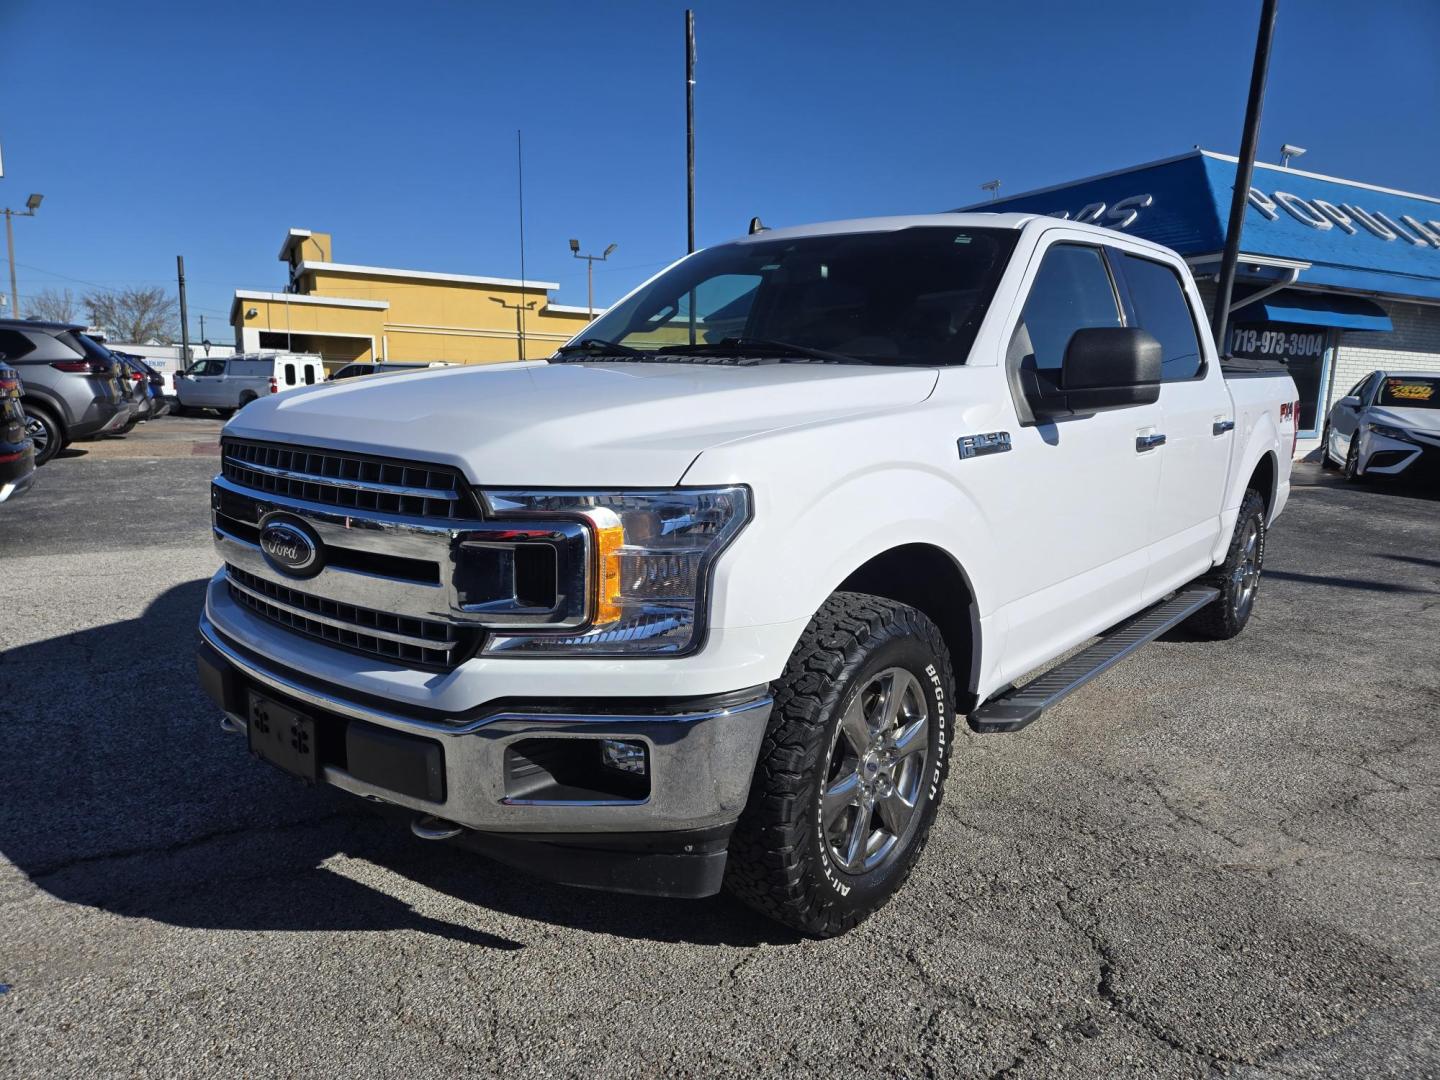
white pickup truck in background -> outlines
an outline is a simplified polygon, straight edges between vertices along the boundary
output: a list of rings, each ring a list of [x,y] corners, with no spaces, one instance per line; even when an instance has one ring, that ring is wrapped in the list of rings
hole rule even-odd
[[[418,836],[456,839],[558,882],[676,896],[705,896],[722,888],[811,935],[843,933],[898,890],[924,845],[957,744],[957,716],[979,732],[1012,731],[1140,645],[1178,624],[1217,639],[1239,633],[1253,613],[1268,529],[1288,499],[1297,392],[1284,372],[1222,372],[1192,277],[1174,252],[1121,233],[1035,215],[941,214],[764,231],[690,255],[635,290],[550,360],[319,385],[255,401],[227,426],[211,504],[222,567],[211,582],[200,624],[200,679],[252,751],[283,768],[409,812]],[[1022,678],[1099,635],[1099,640],[1021,686]]]

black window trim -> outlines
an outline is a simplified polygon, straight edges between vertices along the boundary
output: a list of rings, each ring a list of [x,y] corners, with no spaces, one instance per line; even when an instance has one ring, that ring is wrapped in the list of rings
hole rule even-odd
[[[1106,249],[1115,253],[1163,267],[1175,277],[1184,305],[1189,316],[1199,356],[1199,365],[1196,374],[1190,377],[1167,379],[1163,377],[1163,361],[1161,384],[1201,381],[1208,375],[1209,361],[1204,351],[1201,329],[1196,320],[1196,313],[1184,286],[1183,278],[1173,264],[1162,259],[1136,253],[1108,243]],[[1122,317],[1129,326],[1126,307],[1138,314],[1124,269],[1123,259],[1113,259],[1112,275],[1120,284],[1123,290]]]

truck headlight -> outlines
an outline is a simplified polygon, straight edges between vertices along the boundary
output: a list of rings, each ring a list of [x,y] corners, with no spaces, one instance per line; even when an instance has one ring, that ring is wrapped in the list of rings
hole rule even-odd
[[[484,492],[490,513],[507,518],[561,517],[580,520],[590,527],[593,553],[587,627],[579,631],[508,633],[490,637],[483,650],[487,654],[528,655],[681,655],[698,648],[705,628],[710,574],[716,559],[749,520],[751,511],[748,487],[622,492]]]
[[[1368,425],[1370,434],[1408,443],[1414,441],[1410,434],[1405,430],[1391,426],[1373,423]]]

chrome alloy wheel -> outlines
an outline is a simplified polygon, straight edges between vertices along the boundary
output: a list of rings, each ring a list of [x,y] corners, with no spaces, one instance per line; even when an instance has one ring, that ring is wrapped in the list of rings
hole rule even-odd
[[[1237,619],[1243,622],[1247,617],[1254,602],[1261,575],[1260,550],[1260,526],[1253,517],[1247,522],[1241,541],[1239,560],[1233,571],[1234,590],[1233,595],[1234,608]]]
[[[34,447],[34,454],[37,459],[42,457],[49,444],[50,436],[48,427],[37,417],[27,414],[25,418],[25,433],[32,440]]]
[[[852,699],[841,720],[831,748],[827,778],[820,799],[821,830],[833,861],[849,874],[871,872],[896,852],[916,819],[928,752],[930,716],[927,694],[918,679],[902,667],[890,667],[871,678]]]

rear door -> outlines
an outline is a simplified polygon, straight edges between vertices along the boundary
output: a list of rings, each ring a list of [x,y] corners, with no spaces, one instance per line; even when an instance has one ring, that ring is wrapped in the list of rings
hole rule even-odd
[[[1200,320],[1203,310],[1197,293],[1192,296],[1178,267],[1151,255],[1148,251],[1111,249],[1128,324],[1148,330],[1162,345],[1162,376],[1159,433],[1165,440],[1155,451],[1161,471],[1150,537],[1151,563],[1147,592],[1161,594],[1208,570],[1218,533],[1231,454],[1235,440],[1233,406],[1215,355],[1201,344],[1209,340]]]
[[[1015,470],[1007,490],[987,493],[987,504],[995,506],[997,527],[1017,570],[1006,576],[1012,592],[1002,607],[1008,628],[1004,662],[1005,678],[1014,678],[1144,606],[1151,518],[1161,466],[1156,452],[1138,449],[1137,439],[1157,430],[1159,406],[1138,405],[1015,428],[1010,465]],[[1062,231],[1049,233],[1034,257],[1023,304],[1008,335],[1007,365],[1012,372],[1059,369],[1071,336],[1078,328],[1123,326],[1122,311],[1106,253],[1090,237],[1074,238]]]

